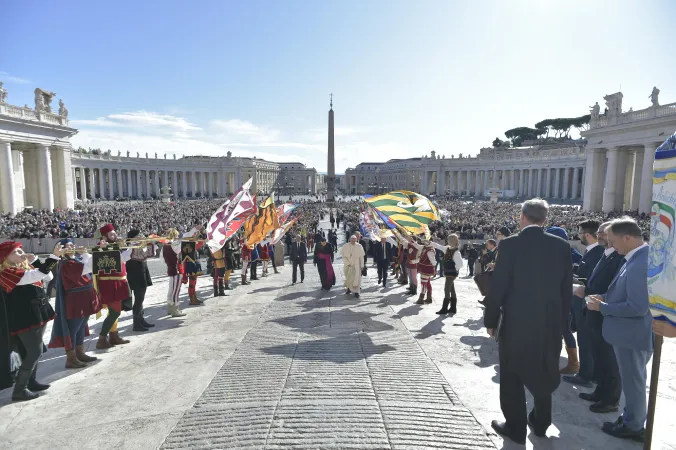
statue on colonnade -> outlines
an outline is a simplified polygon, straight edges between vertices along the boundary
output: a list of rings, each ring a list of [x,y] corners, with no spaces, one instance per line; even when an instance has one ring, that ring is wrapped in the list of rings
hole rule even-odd
[[[68,118],[68,110],[62,100],[61,98],[59,101],[59,113],[58,111],[59,116],[61,116],[65,118]]]
[[[600,107],[597,101],[594,106],[590,107],[591,122],[592,121],[598,121],[600,116]]]
[[[657,87],[653,87],[653,89],[650,96],[649,97],[651,100],[653,108],[654,107],[659,106],[658,96],[659,96],[660,91]]]
[[[0,103],[4,103],[6,102],[7,94],[7,90],[3,88],[3,83],[4,82],[0,81]]]
[[[35,99],[35,111],[39,112],[43,111],[52,113],[51,106],[51,102],[56,93],[44,91],[39,88],[34,89]]]

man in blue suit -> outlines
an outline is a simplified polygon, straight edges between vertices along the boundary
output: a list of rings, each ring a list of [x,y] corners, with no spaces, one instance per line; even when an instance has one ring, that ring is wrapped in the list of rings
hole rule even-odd
[[[616,249],[617,253],[624,256],[625,261],[612,281],[606,294],[589,296],[587,308],[592,311],[599,311],[604,316],[603,325],[603,338],[613,346],[620,372],[626,402],[623,414],[614,422],[605,422],[601,430],[612,436],[643,442],[645,420],[647,415],[646,385],[647,377],[647,365],[652,355],[653,348],[652,317],[649,308],[647,281],[648,253],[648,245],[644,243],[641,230],[635,221],[629,218],[613,220],[607,230],[607,238],[610,246]]]

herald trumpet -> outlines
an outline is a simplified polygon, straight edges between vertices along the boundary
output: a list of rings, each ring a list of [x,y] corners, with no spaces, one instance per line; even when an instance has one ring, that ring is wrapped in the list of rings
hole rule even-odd
[[[82,246],[80,247],[75,247],[71,249],[66,250],[63,254],[70,254],[83,253],[87,252],[88,248],[89,247]]]
[[[171,239],[166,236],[154,236],[156,237],[140,238],[127,238],[116,241],[119,244],[123,246],[127,242],[131,243],[135,246],[142,247],[147,246],[148,243],[155,243],[159,241],[170,241]],[[126,246],[126,248],[135,248],[130,246]]]

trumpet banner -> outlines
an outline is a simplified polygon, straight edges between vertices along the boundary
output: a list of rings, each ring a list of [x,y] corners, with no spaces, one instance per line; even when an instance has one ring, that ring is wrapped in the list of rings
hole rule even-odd
[[[428,224],[439,219],[437,208],[429,199],[422,195],[411,191],[404,191],[402,190],[371,197],[366,199],[367,204],[382,216],[384,216],[397,226],[413,234],[424,234]]]
[[[268,233],[271,233],[280,227],[279,221],[274,202],[274,192],[260,205],[257,212],[247,220],[244,227],[247,237],[247,245],[254,245],[264,240]]]
[[[676,326],[676,247],[675,243],[676,231],[675,223],[676,217],[676,132],[656,150],[653,171],[653,187],[652,204],[650,216],[650,242],[648,266],[648,289],[651,313],[655,318],[667,321]]]

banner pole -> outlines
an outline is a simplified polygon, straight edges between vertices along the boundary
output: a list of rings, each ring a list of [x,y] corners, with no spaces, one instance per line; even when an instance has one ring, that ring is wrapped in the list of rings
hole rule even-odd
[[[656,335],[655,336],[653,359],[649,395],[649,400],[647,414],[647,420],[644,438],[643,450],[650,450],[652,445],[652,440],[654,425],[654,421],[656,405],[659,376],[663,338],[662,336]]]

